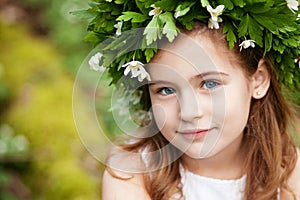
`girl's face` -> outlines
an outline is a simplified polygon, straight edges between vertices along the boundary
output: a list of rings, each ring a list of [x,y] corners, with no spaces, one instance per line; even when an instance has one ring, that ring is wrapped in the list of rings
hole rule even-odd
[[[252,93],[249,81],[245,76],[238,63],[234,61],[234,54],[216,41],[214,42],[206,36],[197,37],[197,38],[180,37],[173,43],[160,50],[148,66],[148,70],[152,80],[149,84],[149,88],[152,105],[153,114],[157,125],[164,137],[184,153],[190,157],[199,159],[213,156],[223,152],[229,152],[240,148],[243,135],[243,131],[247,123]]]

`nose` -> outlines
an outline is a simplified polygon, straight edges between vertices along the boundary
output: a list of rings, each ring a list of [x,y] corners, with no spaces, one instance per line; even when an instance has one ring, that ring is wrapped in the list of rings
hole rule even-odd
[[[191,88],[187,88],[189,89],[185,89],[181,94],[179,98],[180,110],[180,114],[181,120],[188,122],[191,122],[202,117],[203,115],[203,102],[201,102],[201,97],[199,93]]]

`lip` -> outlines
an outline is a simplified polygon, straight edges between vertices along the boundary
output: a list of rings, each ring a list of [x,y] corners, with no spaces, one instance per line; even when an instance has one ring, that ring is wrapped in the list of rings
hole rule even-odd
[[[193,130],[188,130],[178,131],[178,133],[182,135],[184,137],[188,139],[195,139],[202,138],[206,136],[210,130],[211,129],[197,129]]]

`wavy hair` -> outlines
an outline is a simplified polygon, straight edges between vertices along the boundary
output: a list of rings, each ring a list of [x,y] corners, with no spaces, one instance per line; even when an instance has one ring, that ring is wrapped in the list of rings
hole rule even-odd
[[[266,95],[261,99],[251,99],[251,106],[247,125],[244,130],[243,146],[247,148],[246,163],[246,168],[247,178],[245,192],[245,200],[276,200],[279,186],[281,190],[289,193],[296,199],[287,182],[297,162],[297,150],[293,138],[289,132],[296,130],[296,116],[289,102],[284,98],[282,89],[275,67],[270,59],[266,56],[267,69],[270,75],[271,80],[269,89]],[[126,143],[120,144],[121,149],[130,152],[142,152],[146,147],[149,152],[156,151],[160,152],[159,158],[149,158],[149,168],[159,168],[153,172],[144,174],[144,185],[149,195],[152,200],[164,200],[175,199],[175,194],[179,195],[184,199],[180,182],[181,178],[179,171],[180,159],[176,159],[181,152],[167,141],[160,132],[154,136],[137,140],[133,143]],[[257,47],[244,49],[241,53],[237,44],[233,50],[236,61],[240,63],[246,76],[249,77],[256,72],[259,60],[263,58],[263,50]],[[213,41],[217,39],[228,49],[228,44],[225,36],[221,33],[222,29],[216,30],[210,30],[205,25],[196,23],[192,31],[182,30],[183,32],[194,36],[198,34],[202,34]],[[107,164],[109,172],[116,177],[116,175],[113,170],[109,168],[109,164]],[[110,157],[117,153],[115,152],[108,156],[107,163],[109,163]],[[144,92],[145,98],[149,98],[147,92]],[[168,165],[169,160],[176,160]]]

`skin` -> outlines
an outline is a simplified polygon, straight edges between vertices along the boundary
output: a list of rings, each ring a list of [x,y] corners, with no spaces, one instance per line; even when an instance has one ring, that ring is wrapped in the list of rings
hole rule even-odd
[[[192,60],[195,64],[187,61],[173,52],[181,52],[182,42],[171,44],[152,61],[160,64],[158,65],[152,64],[148,67],[149,73],[152,78],[149,88],[154,116],[157,124],[165,138],[184,153],[182,158],[184,166],[189,170],[197,174],[210,177],[224,179],[235,179],[243,176],[243,152],[241,148],[241,144],[243,137],[243,131],[247,123],[250,106],[250,102],[255,91],[255,79],[250,80],[246,78],[240,66],[234,61],[232,53],[225,49],[220,48],[210,40],[204,40],[200,38],[194,38],[198,46],[194,46],[194,50],[189,53],[195,54]],[[199,134],[192,134],[198,131],[203,132],[204,135],[199,137]],[[172,52],[167,52],[170,48]]]
[[[266,62],[262,59],[259,63],[257,72],[250,77],[246,77],[238,63],[234,59],[232,52],[205,36],[196,37],[193,42],[197,44],[197,49],[190,48],[189,42],[182,39],[169,45],[155,56],[148,68],[151,79],[149,89],[155,121],[165,138],[182,151],[182,162],[185,168],[192,172],[203,176],[221,179],[238,179],[244,174],[243,156],[245,151],[242,147],[243,131],[247,123],[251,98],[261,99],[267,92],[270,82],[270,78],[265,66]],[[135,174],[132,179],[122,180],[113,177],[106,171],[103,177],[103,200],[110,200],[115,199],[130,200],[151,199],[146,192],[141,174]],[[297,165],[288,183],[295,193],[300,196],[300,181],[295,177],[300,177],[300,159],[298,159]],[[287,193],[281,192],[281,199],[291,199]],[[188,53],[182,56],[177,56],[183,50]],[[192,130],[200,130],[201,134],[192,134],[198,132]],[[125,177],[129,174],[120,174]]]

